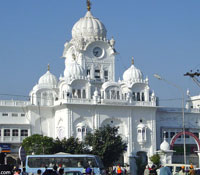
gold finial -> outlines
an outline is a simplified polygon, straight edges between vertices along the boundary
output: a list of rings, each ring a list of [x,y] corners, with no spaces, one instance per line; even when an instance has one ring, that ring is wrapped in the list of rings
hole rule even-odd
[[[48,72],[50,69],[50,65],[48,63]]]
[[[91,8],[91,4],[90,0],[87,0],[87,8],[89,12]]]
[[[134,57],[132,55],[132,65],[134,65]]]

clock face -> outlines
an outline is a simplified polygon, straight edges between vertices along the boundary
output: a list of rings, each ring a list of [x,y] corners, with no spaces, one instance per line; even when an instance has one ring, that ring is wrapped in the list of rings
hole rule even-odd
[[[95,47],[93,50],[93,55],[96,57],[101,57],[103,53],[103,50],[99,47]]]

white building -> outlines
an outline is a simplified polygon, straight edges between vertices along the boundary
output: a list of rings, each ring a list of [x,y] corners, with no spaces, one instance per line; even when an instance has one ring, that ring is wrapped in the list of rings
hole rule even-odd
[[[159,107],[157,98],[153,90],[150,89],[148,78],[145,78],[140,70],[136,68],[132,59],[132,65],[123,73],[123,80],[115,81],[115,58],[116,54],[115,45],[115,40],[106,36],[107,31],[102,22],[97,18],[93,16],[89,9],[83,17],[75,23],[72,29],[72,39],[64,44],[63,58],[65,59],[65,69],[62,76],[58,78],[50,72],[49,66],[46,73],[39,78],[38,83],[33,88],[30,93],[30,101],[26,101],[0,100],[0,146],[10,146],[11,153],[17,152],[20,144],[24,138],[33,134],[41,134],[55,138],[68,138],[71,136],[78,137],[81,141],[88,132],[108,124],[112,126],[119,126],[119,132],[123,138],[128,144],[128,149],[124,156],[124,162],[130,164],[131,172],[135,172],[135,163],[134,158],[136,155],[143,156],[144,160],[154,154],[160,149],[160,145],[162,141],[162,133],[166,130],[166,141],[170,142],[171,138],[178,132],[182,131],[182,109],[178,108],[173,108]],[[187,131],[190,131],[199,137],[200,127],[200,114],[199,109],[194,109],[199,105],[192,106],[193,99],[191,97],[185,110],[185,126]],[[191,145],[195,145],[194,139],[190,137],[186,139],[186,144]],[[180,137],[175,144],[178,145],[184,143]]]

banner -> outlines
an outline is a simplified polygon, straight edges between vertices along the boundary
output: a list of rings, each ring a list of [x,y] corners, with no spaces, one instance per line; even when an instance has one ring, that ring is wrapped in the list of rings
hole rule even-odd
[[[0,151],[2,152],[6,152],[4,153],[8,152],[11,152],[11,144],[8,144],[0,143],[0,146],[2,150]]]

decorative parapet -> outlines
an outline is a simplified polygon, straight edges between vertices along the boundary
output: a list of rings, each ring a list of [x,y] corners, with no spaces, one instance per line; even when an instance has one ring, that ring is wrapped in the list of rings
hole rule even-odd
[[[7,100],[0,100],[0,106],[26,106],[31,105],[30,101],[21,101]]]

